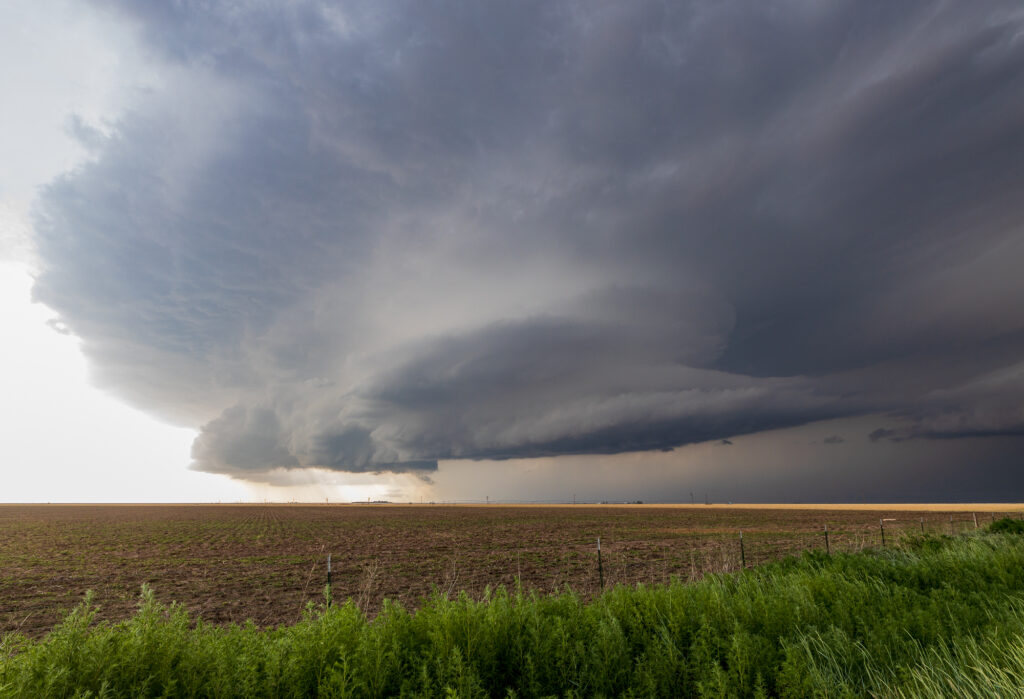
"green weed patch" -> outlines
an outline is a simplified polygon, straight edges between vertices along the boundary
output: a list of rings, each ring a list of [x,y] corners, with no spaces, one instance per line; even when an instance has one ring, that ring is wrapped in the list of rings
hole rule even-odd
[[[989,526],[989,530],[996,533],[1017,534],[1024,534],[1024,521],[1020,520],[1016,520],[1009,518],[1004,518],[995,521]]]
[[[996,533],[967,537],[920,539],[898,548],[830,556],[815,552],[730,575],[713,576],[697,583],[613,588],[589,604],[570,591],[555,595],[537,595],[499,589],[480,601],[436,595],[414,613],[390,603],[370,622],[352,602],[309,608],[301,623],[263,630],[254,625],[214,626],[192,618],[181,606],[163,606],[145,589],[137,615],[119,624],[96,622],[90,600],[77,608],[45,638],[36,642],[14,636],[4,638],[0,655],[0,696],[386,697],[391,696],[528,697],[674,696],[687,697],[939,696],[949,686],[1020,688],[1024,666],[1024,539]]]

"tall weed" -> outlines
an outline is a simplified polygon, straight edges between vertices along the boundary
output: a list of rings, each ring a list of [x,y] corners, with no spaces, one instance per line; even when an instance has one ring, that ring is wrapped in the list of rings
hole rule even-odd
[[[191,618],[181,605],[163,605],[144,587],[136,616],[119,624],[96,623],[90,597],[45,638],[35,643],[11,635],[0,646],[0,696],[334,697],[439,696],[477,697],[606,696],[755,697],[942,696],[954,682],[964,687],[1020,687],[1024,670],[1024,540],[1014,535],[980,534],[968,537],[912,539],[901,548],[831,556],[813,553],[733,574],[711,576],[700,582],[613,588],[587,605],[570,590],[549,597],[498,588],[480,600],[437,593],[414,612],[390,603],[370,622],[355,602],[308,608],[302,621],[292,626],[261,630],[253,625],[215,627]]]

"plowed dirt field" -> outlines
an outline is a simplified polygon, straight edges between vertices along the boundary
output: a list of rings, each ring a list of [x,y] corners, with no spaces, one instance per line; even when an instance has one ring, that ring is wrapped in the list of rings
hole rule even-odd
[[[334,600],[352,598],[372,616],[386,597],[413,608],[433,591],[482,597],[487,587],[522,585],[523,589],[548,592],[569,587],[587,597],[600,588],[596,540],[601,537],[603,584],[660,583],[674,576],[692,580],[708,573],[730,571],[805,550],[826,548],[823,527],[828,524],[832,551],[881,545],[880,519],[884,519],[887,543],[924,529],[938,534],[975,528],[975,514],[962,507],[878,506],[886,509],[818,509],[694,506],[570,506],[268,505],[0,505],[0,634],[17,631],[36,638],[45,633],[92,589],[101,619],[119,620],[133,613],[142,583],[148,583],[162,602],[178,601],[210,623],[254,621],[261,626],[294,623],[309,602],[322,603],[328,554],[332,555]],[[1019,517],[1016,506],[975,507],[981,526],[1004,511]]]

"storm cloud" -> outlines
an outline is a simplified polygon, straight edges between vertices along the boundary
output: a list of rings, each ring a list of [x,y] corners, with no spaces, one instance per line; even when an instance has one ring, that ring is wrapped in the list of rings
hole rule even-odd
[[[431,473],[439,459],[494,459],[654,450],[842,417],[888,414],[868,441],[1024,434],[1024,206],[1024,12],[1016,2],[516,2],[375,2],[95,3],[132,25],[164,77],[103,133],[75,124],[93,158],[45,188],[37,206],[36,243],[41,266],[34,293],[81,339],[99,383],[146,410],[201,430],[192,450],[196,468],[242,476],[284,468]]]

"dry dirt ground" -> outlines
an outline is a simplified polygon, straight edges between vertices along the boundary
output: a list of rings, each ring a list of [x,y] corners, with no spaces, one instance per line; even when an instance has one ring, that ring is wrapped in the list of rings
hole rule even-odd
[[[1001,515],[1021,516],[1019,505],[927,506],[888,505],[823,509],[744,506],[550,506],[288,505],[0,505],[0,635],[16,631],[36,638],[44,634],[92,589],[101,619],[122,620],[135,610],[141,584],[148,583],[162,602],[178,601],[210,623],[253,622],[265,626],[296,622],[309,602],[322,603],[328,553],[332,555],[334,600],[353,599],[372,616],[386,597],[413,608],[433,591],[482,597],[486,588],[517,585],[543,593],[568,588],[590,597],[600,587],[596,543],[600,536],[604,585],[664,582],[675,576],[693,580],[707,573],[738,570],[743,555],[747,566],[825,545],[824,526],[829,525],[832,551],[881,545],[880,518],[890,543],[911,533],[963,531],[984,524]]]

